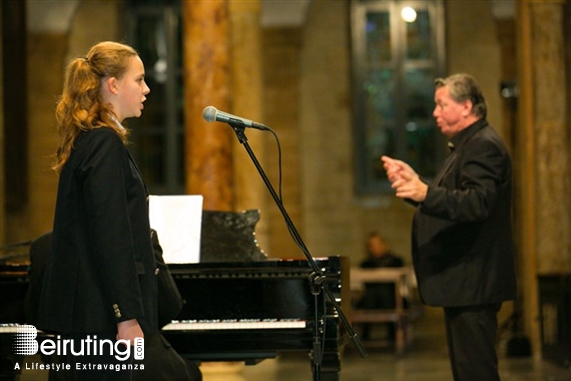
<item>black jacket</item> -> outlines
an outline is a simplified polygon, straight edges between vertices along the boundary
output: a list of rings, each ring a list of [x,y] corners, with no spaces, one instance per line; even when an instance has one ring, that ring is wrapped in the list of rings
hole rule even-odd
[[[454,147],[429,188],[425,201],[419,205],[414,217],[412,243],[414,265],[422,300],[429,305],[449,307],[495,303],[516,298],[516,275],[511,223],[511,199],[512,177],[511,159],[501,139],[485,120],[480,120],[453,137],[450,141]]]
[[[37,326],[42,330],[66,333],[101,332],[116,332],[116,324],[121,321],[137,318],[146,337],[158,332],[156,268],[151,241],[151,232],[148,215],[148,193],[138,169],[118,135],[111,128],[99,128],[81,134],[76,141],[74,148],[60,175],[51,248],[43,283]]]

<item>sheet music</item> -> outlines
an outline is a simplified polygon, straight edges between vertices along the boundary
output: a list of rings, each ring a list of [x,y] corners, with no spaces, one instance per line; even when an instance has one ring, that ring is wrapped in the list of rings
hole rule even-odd
[[[151,227],[157,231],[160,243],[163,249],[163,257],[166,263],[198,263],[200,255],[200,245],[202,214],[203,195],[169,195],[163,196],[151,195],[149,198],[149,215]]]

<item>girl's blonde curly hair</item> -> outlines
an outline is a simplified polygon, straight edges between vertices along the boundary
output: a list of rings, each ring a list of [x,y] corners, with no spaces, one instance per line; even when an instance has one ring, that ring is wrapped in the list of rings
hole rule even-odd
[[[127,70],[130,58],[139,54],[131,47],[121,43],[106,41],[97,44],[90,49],[87,56],[76,58],[69,63],[66,69],[62,96],[57,103],[56,112],[57,127],[61,140],[56,156],[55,162],[52,168],[59,173],[69,158],[76,139],[82,131],[87,131],[105,126],[111,128],[127,143],[128,131],[120,127],[113,119],[115,115],[110,104],[104,102],[101,91],[101,87],[105,80],[112,77],[119,79],[123,77]]]

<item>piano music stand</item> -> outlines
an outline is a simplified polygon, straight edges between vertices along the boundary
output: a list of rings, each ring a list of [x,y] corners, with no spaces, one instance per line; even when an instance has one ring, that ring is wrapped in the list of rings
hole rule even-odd
[[[320,269],[304,243],[297,229],[288,214],[280,198],[276,193],[272,185],[251,148],[246,137],[245,132],[246,125],[240,119],[231,119],[228,123],[232,128],[236,134],[239,141],[245,148],[284,218],[289,231],[296,244],[300,247],[313,271],[308,278],[310,285],[311,291],[314,296],[315,302],[314,316],[315,320],[313,331],[313,350],[312,354],[313,374],[314,381],[320,381],[320,376],[322,356],[321,341],[320,331],[325,321],[324,316],[319,316],[319,311],[318,304],[320,295],[325,294],[327,298],[333,305],[338,313],[341,320],[358,350],[362,359],[368,356],[360,340],[352,328],[340,306],[329,288],[325,282],[326,277]],[[323,315],[325,315],[325,309],[323,309]],[[321,301],[325,302],[325,298]],[[272,133],[274,132],[268,128]]]

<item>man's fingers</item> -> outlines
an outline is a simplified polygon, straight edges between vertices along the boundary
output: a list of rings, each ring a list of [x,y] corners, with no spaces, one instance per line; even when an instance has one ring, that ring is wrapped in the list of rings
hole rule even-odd
[[[413,179],[413,175],[409,172],[405,171],[400,171],[400,173],[399,173],[401,178],[407,181],[409,181]]]
[[[397,189],[403,186],[404,182],[400,177],[399,179],[395,180],[391,185],[391,186],[393,189]]]
[[[385,162],[383,163],[387,163],[393,161],[395,160],[393,159],[388,156],[383,155],[381,158],[381,161]]]

